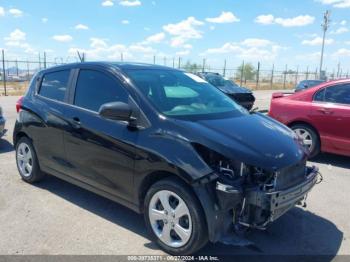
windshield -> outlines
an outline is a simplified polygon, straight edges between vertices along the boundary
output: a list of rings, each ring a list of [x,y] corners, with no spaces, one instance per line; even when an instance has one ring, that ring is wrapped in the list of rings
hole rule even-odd
[[[136,86],[153,105],[159,111],[165,115],[177,117],[192,116],[203,116],[224,114],[229,116],[247,114],[248,112],[220,91],[196,75],[175,70],[165,70],[148,69],[144,70],[126,70],[127,74]]]

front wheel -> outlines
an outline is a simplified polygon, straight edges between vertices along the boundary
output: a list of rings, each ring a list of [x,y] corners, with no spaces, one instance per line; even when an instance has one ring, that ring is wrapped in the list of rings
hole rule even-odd
[[[145,200],[145,219],[147,227],[152,236],[155,241],[163,250],[172,255],[189,255],[194,253],[204,246],[208,241],[206,224],[201,206],[191,190],[183,183],[174,179],[165,179],[154,184],[147,193]]]

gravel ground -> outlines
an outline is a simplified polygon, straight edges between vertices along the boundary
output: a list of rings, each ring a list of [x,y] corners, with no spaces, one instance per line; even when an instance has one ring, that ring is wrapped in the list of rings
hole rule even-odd
[[[14,153],[12,145],[12,130],[16,118],[15,107],[16,97],[0,97],[0,103],[3,107],[7,122],[8,133],[0,142],[0,254],[4,255],[15,254],[53,254],[76,255],[159,255],[164,254],[148,238],[142,217],[122,206],[53,177],[49,177],[43,182],[34,186],[24,183],[20,178],[16,169]],[[295,208],[274,223],[265,231],[254,231],[249,233],[247,238],[255,244],[249,247],[228,246],[221,244],[210,244],[202,250],[201,254],[221,255],[225,254],[230,255],[248,254],[253,255],[328,255],[327,260],[332,258],[336,255],[350,255],[350,221],[349,217],[350,203],[350,193],[349,189],[350,181],[350,159],[346,157],[324,154],[315,160],[313,164],[319,167],[324,177],[324,182],[314,188],[308,199],[308,205],[307,209]],[[267,109],[271,95],[271,91],[256,91],[257,105],[261,109]]]

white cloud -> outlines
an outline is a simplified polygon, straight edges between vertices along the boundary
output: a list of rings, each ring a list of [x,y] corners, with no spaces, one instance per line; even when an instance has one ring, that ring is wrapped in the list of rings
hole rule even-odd
[[[0,17],[3,16],[5,16],[5,9],[4,8],[0,6]]]
[[[9,13],[15,17],[20,17],[24,14],[23,13],[21,10],[13,8],[14,9],[11,9],[10,8]]]
[[[149,46],[139,43],[133,44],[128,46],[121,44],[117,44],[109,45],[107,39],[95,38],[90,38],[90,48],[86,49],[78,48],[74,47],[69,49],[69,54],[76,55],[76,51],[79,51],[85,53],[89,59],[98,60],[104,59],[113,60],[119,60],[122,53],[124,59],[131,59],[135,56],[139,61],[143,57],[149,57],[156,53],[156,50]]]
[[[81,24],[79,24],[75,26],[75,29],[78,30],[89,30],[89,27],[87,25]]]
[[[20,30],[21,29],[17,29],[12,32],[11,32],[9,36],[4,38],[5,42],[5,45],[14,48],[18,48],[26,53],[34,54],[38,53],[26,42],[26,33]]]
[[[315,53],[310,53],[300,54],[296,56],[296,59],[308,62],[312,61],[313,62],[318,62],[320,58],[321,54],[321,52],[313,52]],[[326,54],[324,54],[324,57],[326,57]]]
[[[252,61],[270,61],[275,60],[277,56],[282,47],[274,43],[269,40],[263,39],[256,39],[252,38],[250,39],[246,39],[241,42],[230,42],[226,43],[222,46],[217,48],[212,48],[207,50],[200,55],[204,56],[218,54],[234,54],[237,58]]]
[[[16,42],[25,41],[26,39],[26,33],[20,30],[21,29],[17,29],[12,32],[11,32],[9,36],[4,38],[6,40],[4,41],[11,42]]]
[[[147,38],[146,37],[146,42],[151,43],[158,43],[164,40],[165,38],[165,33],[161,32],[162,33],[159,33],[152,35]]]
[[[342,20],[340,23],[340,25],[344,26],[348,23],[347,22],[346,20]]]
[[[48,18],[45,17],[41,19],[42,23],[44,23],[44,24],[48,22]]]
[[[322,43],[323,39],[320,37],[316,37],[310,40],[306,40],[302,41],[303,46],[304,45],[308,45],[313,46],[322,45]],[[326,45],[329,45],[334,43],[335,42],[334,39],[326,39],[325,42]]]
[[[103,1],[102,4],[103,7],[109,7],[114,6],[114,2],[110,0],[105,0],[107,1]]]
[[[206,21],[212,23],[229,23],[238,22],[241,20],[235,16],[232,12],[227,12],[223,11],[218,17],[212,18],[206,18]]]
[[[130,7],[140,6],[142,3],[138,0],[123,0],[119,2],[119,5]]]
[[[204,23],[200,21],[193,17],[188,17],[187,19],[175,24],[170,24],[163,26],[163,29],[173,37],[171,40],[170,45],[173,47],[180,47],[184,45],[185,43],[191,39],[199,39],[203,37],[203,33],[197,29],[198,26],[202,26]]]
[[[349,56],[350,58],[350,49],[342,48],[336,51],[336,52],[331,55],[336,58],[347,56]]]
[[[56,35],[51,38],[54,40],[60,42],[69,42],[73,40],[72,36],[68,35]]]
[[[349,29],[345,27],[341,27],[336,30],[331,32],[331,34],[333,34],[337,35],[349,32]]]
[[[327,5],[331,5],[336,8],[350,8],[350,0],[317,0],[317,1],[322,3],[323,4]]]
[[[250,39],[245,39],[245,40],[241,42],[241,44],[250,47],[264,47],[272,44],[272,42],[270,40],[254,38],[248,38]]]
[[[255,22],[260,24],[267,25],[276,24],[280,25],[284,27],[296,27],[305,26],[314,23],[315,19],[316,18],[308,15],[302,15],[291,18],[284,18],[276,17],[276,19],[273,15],[269,14],[267,15],[261,15],[257,17],[256,16]]]
[[[273,24],[274,22],[274,16],[270,14],[266,15],[261,15],[257,17],[256,16],[255,22],[261,24],[266,25]]]
[[[130,24],[130,21],[128,20],[122,20],[121,23],[125,25]]]
[[[91,38],[90,41],[91,42],[90,46],[95,49],[106,48],[107,48],[108,45],[106,41],[107,41],[107,39],[95,38]]]

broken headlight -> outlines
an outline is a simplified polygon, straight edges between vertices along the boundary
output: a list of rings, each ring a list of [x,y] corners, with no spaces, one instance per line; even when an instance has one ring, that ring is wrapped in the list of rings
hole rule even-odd
[[[248,186],[259,186],[263,190],[268,190],[275,187],[276,179],[275,173],[273,172],[266,171],[260,168],[251,166],[244,163],[236,160],[232,160],[227,158],[221,154],[214,151],[204,146],[198,144],[194,144],[194,147],[198,153],[207,164],[207,165],[211,167],[213,171],[219,175],[220,182],[227,184],[238,183],[242,185],[244,184]]]

